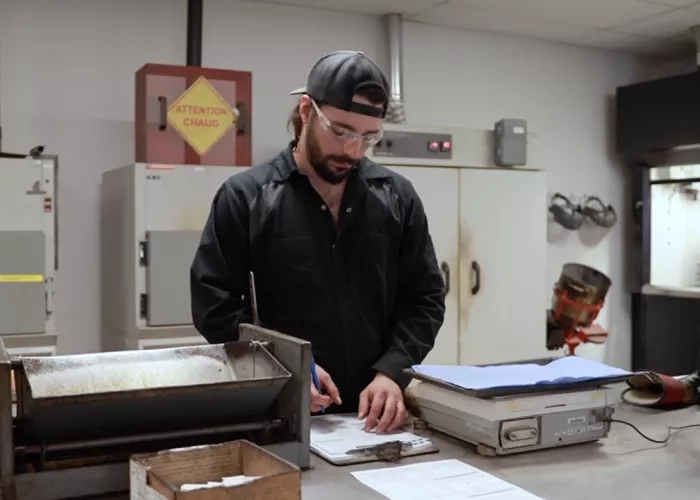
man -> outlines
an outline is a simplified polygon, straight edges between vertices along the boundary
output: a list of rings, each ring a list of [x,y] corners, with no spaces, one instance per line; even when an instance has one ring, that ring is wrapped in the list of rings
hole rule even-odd
[[[248,295],[249,271],[255,276],[260,322],[270,328],[311,342],[321,386],[320,394],[311,386],[311,411],[358,412],[367,429],[381,433],[402,427],[407,417],[402,393],[409,381],[403,370],[422,361],[431,349],[444,317],[444,288],[422,203],[409,180],[362,157],[382,136],[382,121],[388,106],[387,82],[379,67],[360,52],[340,51],[323,56],[312,68],[306,88],[292,93],[301,96],[290,120],[295,138],[276,158],[229,178],[217,192],[191,268],[192,313],[196,329],[211,343],[236,340],[238,324],[252,321]]]

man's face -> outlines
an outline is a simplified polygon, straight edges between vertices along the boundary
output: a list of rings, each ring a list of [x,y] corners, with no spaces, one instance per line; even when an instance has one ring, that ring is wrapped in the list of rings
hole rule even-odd
[[[327,106],[321,109],[309,98],[309,104],[312,111],[306,126],[305,146],[310,164],[319,177],[330,184],[339,184],[348,176],[351,171],[360,161],[368,148],[376,138],[380,137],[382,120],[378,118],[350,112]],[[355,101],[362,104],[373,105],[363,98],[356,96]]]

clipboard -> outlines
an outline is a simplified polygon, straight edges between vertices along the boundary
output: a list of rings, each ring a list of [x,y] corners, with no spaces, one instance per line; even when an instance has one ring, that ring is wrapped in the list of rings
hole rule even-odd
[[[357,419],[357,415],[321,415],[311,417],[310,451],[333,465],[340,466],[366,463],[379,461],[390,462],[396,462],[406,457],[435,453],[439,451],[430,438],[405,431],[382,435],[362,431],[363,422]]]

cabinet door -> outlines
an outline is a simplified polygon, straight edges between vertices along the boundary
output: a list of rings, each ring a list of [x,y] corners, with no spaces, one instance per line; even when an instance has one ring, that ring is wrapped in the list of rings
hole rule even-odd
[[[460,174],[460,317],[459,364],[466,365],[506,362],[552,356],[546,348],[546,310],[549,298],[546,276],[546,205],[547,197],[545,172],[487,169],[461,169]]]
[[[42,169],[42,162],[37,160],[17,159],[0,159],[0,172],[2,172],[2,181],[0,181],[0,231],[29,231],[33,230],[40,231],[44,230],[44,204],[46,196],[51,196],[50,192],[44,192]]]
[[[430,233],[434,244],[438,261],[449,288],[446,298],[446,309],[445,320],[436,340],[435,346],[425,360],[423,364],[443,364],[454,365],[458,363],[457,349],[458,345],[459,312],[458,295],[458,278],[457,274],[459,249],[459,170],[455,168],[415,167],[389,167],[412,182],[423,203],[428,221]]]
[[[44,190],[42,162],[37,160],[19,159],[1,159],[0,166],[2,177],[0,184],[0,335],[45,333],[47,316],[46,291],[45,281],[46,277],[47,250],[44,222],[45,218],[44,203],[50,192]]]

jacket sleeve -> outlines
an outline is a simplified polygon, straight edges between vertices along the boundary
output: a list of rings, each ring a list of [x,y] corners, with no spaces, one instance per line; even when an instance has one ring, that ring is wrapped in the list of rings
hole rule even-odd
[[[404,374],[403,370],[423,361],[434,345],[436,336],[444,321],[445,309],[445,285],[438,266],[435,252],[422,202],[412,186],[409,186],[409,194],[406,198],[406,206],[399,262],[398,290],[391,322],[391,341],[388,349],[374,366],[376,370],[390,376],[404,390],[411,378]]]
[[[214,197],[208,219],[203,229],[200,241],[190,271],[191,308],[194,326],[210,344],[238,340],[238,327],[240,323],[249,322],[253,319],[248,298],[249,278],[248,208],[243,198],[226,182]]]

